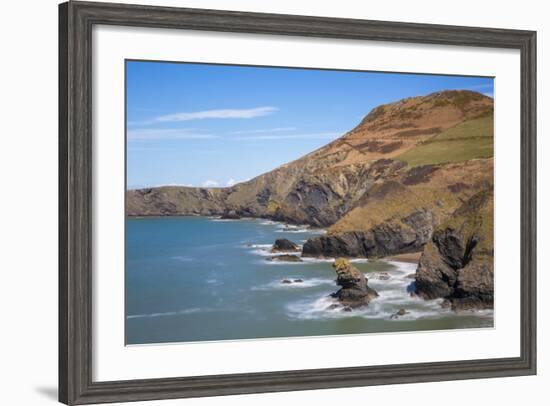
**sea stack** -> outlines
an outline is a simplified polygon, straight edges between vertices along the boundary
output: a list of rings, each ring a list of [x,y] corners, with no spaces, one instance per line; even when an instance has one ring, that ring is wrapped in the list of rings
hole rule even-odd
[[[337,258],[334,263],[333,266],[337,274],[336,282],[342,288],[331,295],[338,299],[341,304],[349,308],[355,308],[369,305],[370,301],[378,296],[378,293],[373,289],[368,286],[368,279],[345,258]]]

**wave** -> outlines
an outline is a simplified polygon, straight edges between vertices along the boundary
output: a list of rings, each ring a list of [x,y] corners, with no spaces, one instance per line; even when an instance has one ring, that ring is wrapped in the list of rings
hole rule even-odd
[[[263,220],[259,222],[259,224],[264,225],[274,225],[283,224],[281,223],[276,221],[270,220]]]
[[[259,220],[259,225],[274,226],[276,228],[275,232],[280,233],[286,232],[291,233],[300,233],[323,234],[327,233],[325,229],[317,228],[313,228],[308,225],[300,225],[290,224],[278,221],[270,220]]]
[[[251,250],[250,252],[256,255],[265,256],[269,256],[274,255],[270,252],[273,244],[247,244],[243,247]]]
[[[327,230],[316,228],[312,228],[308,225],[302,225],[282,224],[278,224],[275,232],[280,233],[300,233],[321,234],[325,234]]]
[[[250,252],[256,255],[264,257],[272,257],[282,255],[298,255],[301,253],[298,251],[283,251],[271,252],[273,245],[271,244],[249,244],[244,247],[251,249]],[[300,262],[272,261],[266,261],[266,264],[287,264],[291,263],[296,264],[300,264]]]
[[[308,278],[308,279],[297,277],[287,277],[282,279],[273,281],[263,285],[256,286],[251,288],[251,290],[260,291],[274,290],[283,289],[299,289],[316,287],[324,285],[330,286],[335,284],[334,279],[326,278]],[[286,279],[292,281],[296,279],[302,279],[302,282],[284,283],[281,282]]]
[[[272,244],[250,244],[245,247],[250,248],[257,248],[267,250],[272,248]]]
[[[304,300],[291,303],[286,306],[287,314],[291,319],[306,320],[319,319],[323,319],[339,317],[339,314],[342,313],[338,300],[327,295],[311,300]]]
[[[274,231],[277,233],[310,233],[311,231],[307,228],[292,229],[284,228],[278,228],[278,229]]]
[[[170,258],[172,259],[184,262],[192,262],[193,260],[193,258],[185,256],[174,256]]]
[[[312,297],[299,299],[286,304],[285,309],[288,318],[302,320],[316,320],[357,317],[368,319],[385,320],[393,322],[433,319],[444,317],[461,317],[451,309],[442,307],[443,299],[425,300],[410,294],[414,281],[410,275],[415,273],[417,265],[413,263],[390,260],[383,260],[391,267],[386,270],[362,271],[369,280],[369,286],[376,290],[380,296],[370,302],[368,306],[349,311],[334,298],[329,295],[339,289],[332,278],[317,278],[305,279],[300,283],[282,283],[283,278],[258,286],[254,286],[250,290],[259,290],[304,289],[317,287],[324,292]],[[263,265],[296,265],[329,264],[334,263],[334,258],[301,257],[303,262],[264,261]],[[298,252],[271,253],[272,244],[252,244],[248,246],[254,254],[264,257],[269,257],[282,254],[298,255]],[[474,311],[463,315],[473,315],[490,319],[493,315],[492,311]],[[350,263],[369,263],[368,258],[351,258]],[[395,318],[395,314],[404,308],[406,313]],[[293,226],[296,231],[301,226]],[[294,277],[286,277],[286,279],[297,279]],[[389,278],[379,277],[386,274]]]
[[[215,286],[219,286],[223,285],[223,282],[219,281],[220,280],[213,278],[209,278],[211,279],[207,279],[206,282],[207,284]]]
[[[303,262],[316,263],[333,263],[335,260],[335,258],[329,258],[309,257],[302,257]],[[369,259],[365,258],[352,258],[348,260],[352,263],[367,263]]]
[[[385,260],[383,261],[393,266],[392,270],[397,273],[401,273],[407,275],[411,273],[415,273],[417,265],[414,263],[397,261],[389,260]]]
[[[228,218],[223,218],[220,216],[207,216],[207,217],[210,221],[219,222],[227,222],[246,221],[254,221],[257,219],[250,217]]]
[[[325,319],[359,317],[367,319],[382,319],[394,321],[402,321],[422,319],[438,318],[447,315],[456,314],[449,309],[441,308],[442,299],[426,300],[410,295],[409,288],[414,281],[407,276],[415,271],[415,264],[405,263],[394,261],[388,261],[392,268],[384,272],[388,274],[389,279],[381,279],[372,277],[379,272],[370,272],[363,273],[369,280],[369,286],[376,290],[379,296],[371,301],[368,306],[347,311],[338,301],[327,294],[293,302],[286,306],[287,316],[294,319]],[[407,313],[396,318],[392,317],[401,309],[405,309]],[[325,262],[333,260],[320,259]]]
[[[291,261],[286,261],[270,260],[266,260],[260,263],[263,265],[277,266],[288,265],[295,265],[293,266],[300,265],[306,265],[302,262],[298,262],[300,261],[295,262]]]
[[[440,307],[441,300],[430,303],[420,303],[420,299],[403,297],[398,300],[390,300],[382,294],[377,298],[372,300],[368,306],[347,311],[345,307],[340,304],[338,300],[328,295],[307,300],[303,300],[290,303],[286,307],[288,317],[292,319],[303,320],[317,320],[340,318],[360,317],[367,319],[374,319],[396,321],[406,321],[422,319],[438,318],[446,314],[453,315],[453,311]],[[406,309],[407,313],[397,318],[391,318],[402,308]]]
[[[163,317],[181,315],[196,313],[203,311],[205,311],[205,309],[197,308],[190,308],[188,309],[181,310],[179,311],[163,312],[144,314],[127,315],[125,319],[147,318]]]

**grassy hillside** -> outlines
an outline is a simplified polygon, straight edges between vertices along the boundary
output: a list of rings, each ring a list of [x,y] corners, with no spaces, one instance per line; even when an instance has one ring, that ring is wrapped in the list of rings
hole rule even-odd
[[[329,234],[336,234],[348,231],[367,230],[379,224],[400,219],[419,209],[429,209],[437,218],[442,219],[446,218],[466,200],[479,191],[492,188],[493,178],[493,159],[477,159],[462,162],[436,166],[428,165],[411,168],[406,167],[375,184],[363,198],[361,202],[328,229]]]
[[[419,144],[414,148],[396,157],[396,159],[406,162],[408,166],[413,167],[425,165],[434,165],[446,163],[461,162],[477,158],[488,158],[493,156],[493,119],[492,114],[484,117],[471,120],[458,124],[435,136]]]

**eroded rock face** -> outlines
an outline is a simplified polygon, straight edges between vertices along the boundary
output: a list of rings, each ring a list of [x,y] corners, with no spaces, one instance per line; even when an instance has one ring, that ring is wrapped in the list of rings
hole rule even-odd
[[[232,210],[233,211],[226,211],[219,217],[222,219],[224,219],[237,220],[241,218],[236,212]]]
[[[348,232],[335,235],[322,236],[310,239],[303,246],[303,256],[313,256],[336,257],[340,256],[351,257],[378,257],[419,251],[428,241],[435,227],[436,219],[432,212],[427,209],[421,209],[413,212],[407,216],[400,219],[382,223],[364,232]]]
[[[416,294],[427,299],[446,298],[454,309],[493,308],[494,285],[493,250],[493,191],[485,191],[475,195],[461,206],[446,222],[436,229],[430,241],[426,246],[420,259],[416,274]]]
[[[277,239],[274,243],[271,251],[274,252],[279,252],[296,251],[300,251],[300,247],[295,243],[287,239]]]
[[[336,282],[342,288],[331,296],[338,299],[341,304],[350,308],[354,308],[368,305],[371,300],[378,296],[377,292],[368,286],[368,281],[366,277],[346,259],[342,258],[337,258],[334,263],[333,266],[337,274]]]

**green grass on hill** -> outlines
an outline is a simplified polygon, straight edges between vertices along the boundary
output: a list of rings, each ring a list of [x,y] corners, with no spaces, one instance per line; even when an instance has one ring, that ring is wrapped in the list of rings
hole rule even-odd
[[[430,164],[436,164],[457,162],[461,162],[476,158],[488,158],[494,156],[493,143],[493,115],[472,120],[461,123],[426,141],[396,158],[405,162],[412,167]]]

